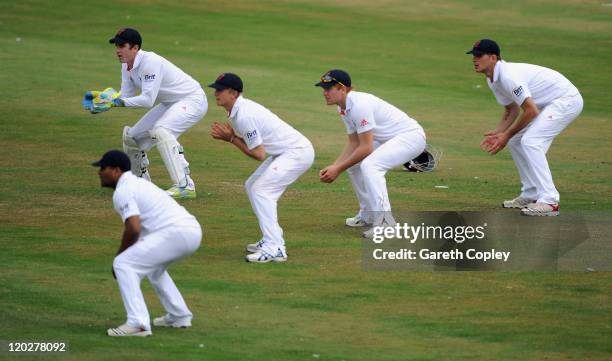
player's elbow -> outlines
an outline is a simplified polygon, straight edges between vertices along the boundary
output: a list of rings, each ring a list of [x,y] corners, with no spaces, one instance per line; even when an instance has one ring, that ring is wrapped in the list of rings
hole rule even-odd
[[[538,108],[534,105],[535,106],[530,106],[526,108],[524,112],[530,117],[533,118],[537,117],[539,114],[540,113]]]
[[[265,153],[257,152],[256,152],[252,154],[254,159],[261,161],[265,160]]]
[[[139,103],[141,103],[141,106],[144,107],[150,108],[151,107],[155,104],[155,100],[156,96],[154,96],[148,92],[143,92],[145,93],[141,93]]]
[[[251,156],[255,159],[259,161],[263,161],[266,157],[266,153],[265,149],[263,145],[259,145],[250,151]]]
[[[536,104],[529,98],[523,103],[523,107],[522,105],[524,115],[527,117],[533,118],[539,115],[539,110]]]
[[[373,144],[369,143],[363,143],[365,144],[360,144],[359,148],[361,153],[366,157],[373,152],[374,149]]]
[[[148,108],[153,107],[154,103],[154,99],[150,98],[146,98],[145,103],[145,105],[144,106]]]

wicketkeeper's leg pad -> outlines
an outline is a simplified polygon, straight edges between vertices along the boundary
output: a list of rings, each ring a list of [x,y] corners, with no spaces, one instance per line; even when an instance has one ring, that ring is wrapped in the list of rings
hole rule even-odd
[[[150,181],[150,176],[148,171],[149,161],[146,152],[140,149],[138,145],[133,137],[129,135],[129,131],[131,128],[125,125],[123,132],[123,150],[128,156],[130,160],[131,164],[131,169],[132,173],[139,177],[141,177]]]
[[[181,146],[173,135],[165,129],[161,127],[157,127],[150,130],[151,139],[156,146],[165,165],[173,182],[180,187],[186,187],[188,183],[187,175],[189,174],[189,168],[185,165],[182,146]]]

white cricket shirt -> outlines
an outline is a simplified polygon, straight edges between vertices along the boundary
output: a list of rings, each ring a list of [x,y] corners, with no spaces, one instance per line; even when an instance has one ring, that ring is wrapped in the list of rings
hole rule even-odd
[[[199,83],[169,61],[153,52],[139,50],[136,55],[133,68],[127,71],[127,64],[122,62],[122,72],[121,97],[126,107],[152,107],[156,101],[162,103],[173,103],[191,95],[200,96],[204,96],[204,91]],[[140,94],[136,95],[138,90],[140,90]]]
[[[521,63],[511,63],[500,60],[495,65],[492,82],[487,76],[487,83],[494,94],[498,103],[505,106],[514,102],[520,106],[530,96],[540,110],[548,105],[554,100],[566,96],[572,96],[578,94],[578,90],[570,81],[557,71],[544,67],[536,65]]]
[[[362,133],[373,129],[374,142],[384,143],[401,133],[413,131],[424,131],[418,122],[410,117],[404,112],[387,102],[371,94],[362,92],[351,91],[347,94],[345,111],[338,107],[339,113],[346,127],[347,134]]]
[[[172,197],[152,183],[136,176],[129,171],[122,173],[119,179],[113,195],[113,204],[116,211],[121,217],[124,223],[129,217],[139,215],[144,235],[172,225],[190,223],[197,220],[183,207],[176,202]]]
[[[263,143],[267,155],[278,155],[283,153],[289,149],[302,148],[310,146],[310,141],[303,135],[265,107],[251,100],[245,98],[241,95],[237,99],[228,117],[237,135],[243,139],[250,150]]]

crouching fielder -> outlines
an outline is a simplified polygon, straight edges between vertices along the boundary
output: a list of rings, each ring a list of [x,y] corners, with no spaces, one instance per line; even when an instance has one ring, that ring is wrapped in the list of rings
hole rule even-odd
[[[554,70],[532,64],[512,63],[501,60],[500,49],[495,40],[483,39],[474,44],[467,54],[472,54],[472,61],[476,72],[484,74],[497,102],[505,108],[501,121],[495,129],[486,133],[480,147],[492,154],[496,154],[508,145],[519,174],[522,186],[521,192],[515,199],[503,201],[502,208],[520,208],[523,215],[530,216],[558,216],[560,196],[554,184],[546,155],[553,141],[583,110],[583,99],[577,88],[563,75]]]
[[[215,89],[216,104],[226,108],[231,125],[222,125],[215,122],[212,126],[212,138],[228,141],[250,157],[263,162],[245,183],[245,188],[255,214],[258,220],[262,235],[261,241],[247,245],[247,251],[252,253],[245,257],[248,262],[266,263],[271,261],[282,262],[287,260],[287,256],[283,231],[278,222],[277,209],[277,202],[288,186],[297,180],[314,162],[314,148],[308,139],[269,110],[261,105],[242,96],[243,83],[237,75],[230,73],[220,75],[210,86]]]
[[[147,277],[155,290],[167,314],[154,320],[154,326],[171,327],[190,327],[192,315],[179,291],[166,270],[169,265],[193,253],[199,248],[202,236],[202,230],[196,219],[162,190],[150,182],[137,177],[130,172],[130,161],[125,153],[118,151],[110,151],[92,165],[99,167],[99,175],[102,187],[114,188],[113,201],[114,207],[124,221],[124,230],[121,244],[113,263],[113,274],[116,278],[127,314],[127,321],[116,328],[107,329],[108,336],[147,336],[152,334],[149,315],[140,286],[142,278]]]
[[[183,155],[183,148],[177,141],[180,135],[200,121],[207,112],[208,106],[204,91],[198,82],[166,59],[154,53],[141,50],[142,38],[135,29],[126,28],[121,30],[108,42],[115,44],[117,57],[122,64],[122,79],[120,97],[112,102],[113,106],[137,107],[152,108],[132,127],[125,127],[123,134],[123,148],[130,158],[133,173],[137,176],[150,180],[148,169],[149,163],[146,152],[156,146],[174,184],[167,192],[174,198],[196,198],[195,185],[190,176],[189,164]],[[136,94],[139,89],[141,94]]]
[[[321,182],[332,183],[344,170],[348,173],[359,202],[360,209],[356,216],[346,219],[346,225],[354,227],[373,226],[392,226],[396,223],[392,215],[387,189],[385,175],[392,168],[403,164],[417,157],[425,150],[426,142],[424,130],[417,122],[398,108],[371,94],[353,91],[349,74],[342,70],[335,69],[326,72],[315,86],[323,87],[323,95],[328,105],[337,105],[339,114],[345,124],[348,136],[348,141],[343,151],[334,163],[320,171]],[[363,233],[364,237],[371,238],[373,234],[373,227]]]

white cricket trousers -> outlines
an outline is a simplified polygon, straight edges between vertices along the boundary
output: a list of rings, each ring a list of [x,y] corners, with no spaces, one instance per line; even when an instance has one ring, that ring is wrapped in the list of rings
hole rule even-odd
[[[426,139],[424,131],[420,129],[399,134],[382,144],[375,144],[375,150],[364,159],[347,170],[360,205],[359,215],[368,223],[379,226],[385,219],[391,223],[394,223],[391,213],[391,207],[388,195],[385,176],[388,170],[414,159],[424,151],[426,146]]]
[[[206,97],[203,93],[192,95],[173,103],[159,103],[149,110],[134,126],[130,128],[128,135],[135,139],[140,149],[147,151],[153,147],[149,131],[155,127],[162,127],[167,130],[177,139],[186,131],[200,121],[204,116],[208,109],[208,105]]]
[[[200,121],[206,115],[208,108],[207,100],[203,92],[192,95],[173,103],[159,103],[149,110],[134,126],[129,129],[128,135],[134,138],[140,149],[147,152],[154,146],[149,131],[156,127],[161,127],[165,129],[177,139],[186,131]],[[180,158],[183,167],[187,167],[190,165],[181,153]]]
[[[202,230],[197,221],[191,221],[165,228],[142,237],[133,245],[114,258],[113,266],[127,315],[127,324],[132,327],[150,330],[150,318],[140,286],[141,280],[146,276],[149,280],[167,313],[175,319],[191,319],[193,315],[188,308],[182,296],[166,270],[170,264],[192,254],[199,248],[202,236]]]
[[[314,159],[314,149],[310,143],[307,147],[290,149],[279,155],[268,157],[245,182],[245,188],[255,214],[258,220],[263,240],[262,251],[275,255],[279,248],[286,254],[285,241],[283,237],[283,231],[278,222],[277,209],[277,202],[288,186],[294,182],[312,166]]]
[[[511,138],[508,144],[510,152],[518,170],[522,186],[521,191],[521,197],[549,204],[557,204],[560,200],[560,196],[553,182],[552,175],[547,161],[546,154],[554,139],[563,130],[580,114],[583,108],[583,98],[579,93],[557,99],[541,110],[539,115],[526,127]]]

